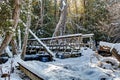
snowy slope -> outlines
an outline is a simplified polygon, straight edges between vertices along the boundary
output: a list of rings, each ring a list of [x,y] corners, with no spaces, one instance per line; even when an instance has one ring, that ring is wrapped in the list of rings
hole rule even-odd
[[[3,73],[7,73],[10,72],[11,68],[11,61],[13,61],[12,57],[11,59],[10,59],[4,64],[0,65],[2,68]],[[13,72],[10,76],[10,79],[13,80],[22,80],[19,76],[18,72],[19,73],[15,68],[14,74]],[[0,80],[5,80],[5,78],[0,78]],[[15,64],[13,64],[13,67],[15,67]],[[0,71],[0,75],[1,77],[1,73]],[[7,79],[8,79],[8,78],[7,77]]]
[[[30,61],[26,62],[28,65],[34,69],[36,69],[36,71],[45,76],[46,76],[45,80],[101,80],[101,78],[106,78],[106,80],[117,80],[117,78],[120,78],[120,75],[116,74],[112,70],[108,69],[104,69],[97,66],[98,61],[99,62],[94,56],[93,58],[94,51],[93,51],[90,49],[84,50],[83,48],[83,56],[76,58],[60,59],[58,59],[54,62],[49,62],[45,63],[37,61]],[[90,61],[91,57],[92,59],[92,64]]]
[[[119,56],[120,54],[120,43],[118,43],[114,45],[114,47],[118,52]]]
[[[4,73],[10,71],[10,66],[11,60],[14,60],[14,62],[13,66],[17,66],[17,62],[21,62],[24,64],[27,64],[28,68],[30,68],[34,72],[39,74],[43,76],[45,80],[100,80],[106,78],[106,80],[120,80],[120,69],[118,68],[119,62],[115,59],[113,57],[105,58],[107,57],[97,56],[100,58],[100,62],[96,57],[95,52],[88,48],[87,49],[81,48],[82,56],[80,57],[74,58],[60,59],[56,59],[56,61],[50,62],[46,62],[34,61],[30,61],[22,62],[21,59],[19,57],[8,59],[10,60],[6,63],[1,65],[3,68]],[[11,80],[23,80],[21,77],[21,72],[15,69],[15,72],[11,74]],[[118,64],[115,67],[110,64],[105,63],[105,61],[108,59],[114,62],[112,63]],[[4,80],[4,78],[0,78],[0,80]],[[30,79],[23,79],[25,80],[29,80]],[[1,76],[1,71],[0,74]]]

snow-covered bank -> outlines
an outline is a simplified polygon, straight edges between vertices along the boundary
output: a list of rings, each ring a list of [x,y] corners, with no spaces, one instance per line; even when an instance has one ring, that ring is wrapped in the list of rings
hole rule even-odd
[[[116,49],[119,55],[120,55],[120,43],[111,43],[100,41],[100,46],[106,46],[111,48],[111,51],[114,47]]]
[[[114,68],[106,68],[109,66],[113,67],[111,65],[106,63],[102,65],[107,69],[103,69],[103,67],[98,66],[99,61],[98,61],[96,57],[93,57],[93,55],[95,52],[90,49],[85,50],[83,49],[82,48],[83,56],[76,58],[60,59],[56,59],[56,61],[54,62],[49,62],[45,63],[37,61],[27,61],[26,64],[27,64],[32,68],[34,69],[41,74],[45,76],[46,76],[45,80],[100,80],[104,79],[109,80],[116,80],[120,79],[120,71],[118,70],[114,70]],[[92,59],[92,64],[91,61],[91,57]],[[104,58],[101,59],[101,60],[102,61]]]
[[[9,59],[5,64],[0,65],[0,67],[2,67],[3,74],[7,74],[10,73],[11,69],[11,61],[13,61],[13,59]],[[22,80],[19,76],[18,72],[19,73],[20,72],[16,70],[16,68],[13,69],[15,69],[14,72],[15,73],[11,73],[10,76],[10,80]],[[5,80],[5,78],[0,78],[0,80]],[[2,75],[1,71],[0,73],[0,77]],[[12,66],[15,67],[14,63]],[[8,80],[8,76],[7,79]]]
[[[114,47],[118,52],[119,56],[120,54],[120,43],[116,44],[115,43]]]
[[[100,41],[99,45],[102,46],[107,46],[111,48],[112,46],[113,48],[113,45],[115,44],[111,43]]]
[[[13,65],[15,69],[14,73],[11,74],[11,80],[23,80],[22,77],[24,74],[20,72],[22,71],[17,70],[15,66],[18,66],[17,62],[21,62],[26,65],[30,67],[27,68],[31,68],[30,69],[35,71],[32,72],[39,73],[41,75],[43,75],[45,80],[120,80],[120,70],[119,65],[120,65],[119,61],[118,61],[113,57],[103,57],[99,55],[96,55],[95,52],[88,48],[81,48],[82,56],[80,57],[74,58],[58,59],[54,59],[57,61],[49,62],[31,61],[22,62],[20,58],[17,56],[14,57],[16,58],[12,58],[6,63],[1,65],[4,73],[5,73],[9,72],[11,67],[10,64],[12,60],[14,61]],[[107,63],[107,61],[113,62],[111,63]],[[0,78],[0,80],[4,80],[4,78]],[[26,78],[25,78],[24,80],[30,80]],[[1,77],[1,73],[0,71],[0,75]],[[111,46],[113,46],[112,44]]]
[[[0,64],[0,80],[5,80],[5,77],[1,78],[3,77],[1,77],[3,72],[3,74],[9,74],[10,73],[10,76],[10,80],[31,80],[29,78],[25,76],[26,75],[21,72],[22,71],[17,70],[16,66],[18,66],[17,62],[21,61],[20,56],[19,54],[19,56],[17,55],[16,54],[15,58],[9,58],[9,60],[4,64]],[[11,73],[9,72],[11,72],[11,63],[12,61],[12,66],[14,69],[13,68],[13,73]],[[7,76],[6,79],[7,80],[9,80]],[[2,72],[1,71],[2,69]]]

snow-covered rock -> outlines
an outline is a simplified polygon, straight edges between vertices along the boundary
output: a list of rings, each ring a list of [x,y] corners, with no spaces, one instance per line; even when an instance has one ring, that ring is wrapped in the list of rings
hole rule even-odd
[[[113,43],[111,43],[100,41],[99,45],[102,46],[107,46],[111,48],[113,45]]]
[[[117,50],[117,51],[120,56],[120,43],[111,43],[100,41],[99,45],[102,46],[106,46],[112,49],[110,49],[111,52],[113,48]]]
[[[114,46],[114,47],[117,51],[120,56],[120,43],[116,43]]]

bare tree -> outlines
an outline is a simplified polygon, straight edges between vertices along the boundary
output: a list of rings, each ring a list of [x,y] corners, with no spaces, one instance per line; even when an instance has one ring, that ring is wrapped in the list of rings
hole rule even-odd
[[[58,35],[60,35],[58,34],[63,35],[64,32],[65,34],[65,25],[66,27],[65,23],[66,25],[66,20],[67,16],[66,18],[67,14],[67,3],[66,2],[68,1],[64,0],[61,0],[62,2],[61,1],[62,5],[61,3],[62,7],[60,8],[61,12],[60,18],[58,24],[56,26],[55,30],[53,34],[53,37]]]
[[[23,60],[26,53],[26,49],[28,38],[29,33],[29,29],[31,25],[31,13],[30,15],[31,11],[31,6],[32,0],[29,0],[28,7],[27,22],[27,25],[26,26],[24,39],[22,49],[22,53],[21,57]]]
[[[43,22],[44,18],[43,19],[44,15],[44,0],[40,0],[39,3],[40,5],[39,6],[40,10],[39,15],[40,13],[40,17],[36,24],[35,28],[37,31],[39,24],[40,23],[41,28],[43,26]]]

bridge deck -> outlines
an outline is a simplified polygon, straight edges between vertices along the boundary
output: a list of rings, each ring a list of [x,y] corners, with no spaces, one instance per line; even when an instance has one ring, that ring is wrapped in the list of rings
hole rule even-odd
[[[45,80],[45,79],[44,75],[39,74],[39,73],[30,67],[25,64],[23,60],[22,62],[18,62],[20,70],[24,72],[31,80]]]

